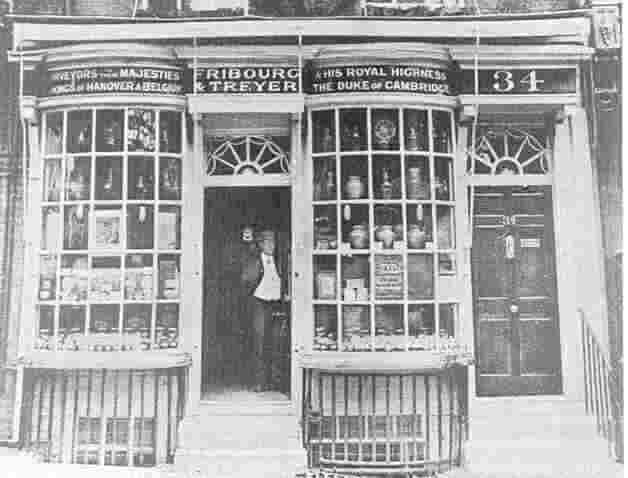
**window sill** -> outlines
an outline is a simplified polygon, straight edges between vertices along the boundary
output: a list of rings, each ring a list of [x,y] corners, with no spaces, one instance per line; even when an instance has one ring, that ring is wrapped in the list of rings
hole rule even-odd
[[[300,357],[300,364],[303,368],[307,368],[330,371],[351,373],[356,372],[393,373],[416,372],[436,372],[456,366],[469,366],[473,361],[471,354],[464,352],[414,351],[402,352],[315,352],[304,354]]]
[[[191,362],[190,354],[174,349],[137,351],[121,352],[117,351],[109,352],[59,351],[33,351],[24,355],[18,363],[29,368],[66,369],[157,369],[190,366]]]

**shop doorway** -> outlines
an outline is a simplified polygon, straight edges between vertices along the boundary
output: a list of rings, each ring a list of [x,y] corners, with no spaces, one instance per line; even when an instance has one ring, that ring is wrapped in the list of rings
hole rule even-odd
[[[251,226],[258,231],[263,227],[272,229],[275,233],[276,248],[281,268],[289,284],[291,231],[290,216],[290,187],[220,187],[205,189],[203,307],[202,396],[207,400],[288,400],[290,392],[290,304],[286,302],[278,303],[273,310],[271,369],[271,379],[266,391],[260,392],[255,390],[256,361],[253,353],[254,335],[250,293],[242,282],[242,271],[250,257],[258,254],[255,242],[246,229]]]
[[[474,222],[472,258],[475,337],[477,364],[477,395],[482,396],[498,396],[560,394],[562,389],[558,314],[556,293],[555,255],[553,231],[551,186],[518,187],[476,187],[474,194]]]

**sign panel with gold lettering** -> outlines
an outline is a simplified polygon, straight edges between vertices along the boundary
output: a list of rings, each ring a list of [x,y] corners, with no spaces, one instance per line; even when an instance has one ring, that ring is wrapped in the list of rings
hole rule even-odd
[[[64,68],[49,70],[47,78],[46,95],[51,97],[81,94],[101,94],[134,93],[169,95],[178,95],[183,94],[183,72],[181,68],[175,67],[151,66],[104,66]]]

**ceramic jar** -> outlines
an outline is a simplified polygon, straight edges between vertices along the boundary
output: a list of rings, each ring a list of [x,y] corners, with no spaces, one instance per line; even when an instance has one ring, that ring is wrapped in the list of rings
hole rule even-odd
[[[419,249],[425,247],[425,238],[426,234],[421,228],[418,224],[410,224],[408,231],[408,245],[410,248]]]
[[[353,226],[350,234],[350,243],[352,248],[357,249],[363,249],[367,248],[368,244],[368,232],[366,226],[357,224]]]
[[[382,242],[384,248],[388,248],[392,247],[395,235],[392,225],[382,225],[378,227],[377,235],[377,239]]]
[[[349,176],[349,177],[345,185],[345,192],[349,200],[350,199],[359,199],[363,196],[365,189],[364,184],[362,180],[359,176]]]

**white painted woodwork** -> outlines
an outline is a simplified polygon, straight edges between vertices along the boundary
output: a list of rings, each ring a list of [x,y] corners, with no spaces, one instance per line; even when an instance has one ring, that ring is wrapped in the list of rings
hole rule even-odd
[[[304,98],[302,94],[278,94],[193,94],[188,96],[189,110],[191,114],[204,113],[245,113],[249,112],[274,113],[295,113],[302,112],[304,108]]]
[[[560,334],[565,395],[574,398],[583,398],[583,373],[579,319],[579,309],[584,311],[603,343],[607,340],[606,326],[607,322],[604,294],[603,267],[601,260],[601,244],[599,238],[599,217],[599,213],[593,191],[595,187],[592,170],[585,110],[581,108],[569,108],[564,122],[556,124],[556,134],[554,158],[554,191],[557,273]]]
[[[186,143],[186,156],[184,162],[184,177],[188,182],[183,189],[183,208],[184,226],[182,226],[183,242],[183,261],[189,273],[183,275],[183,306],[186,313],[181,317],[183,328],[185,350],[192,354],[192,365],[190,369],[190,377],[188,394],[189,398],[188,404],[192,412],[196,409],[201,397],[203,317],[203,244],[204,200],[204,189],[202,172],[204,163],[203,132],[200,115],[193,115],[193,135],[195,147]]]
[[[401,18],[377,19],[315,18],[306,20],[289,18],[267,19],[254,23],[255,33],[258,37],[334,36],[339,37],[369,37],[375,32],[382,38],[433,38],[474,39],[478,34],[483,38],[498,38],[503,37],[526,38],[540,37],[567,43],[586,43],[590,33],[590,20],[586,17],[557,18],[548,15],[541,19],[519,19],[506,22],[492,19],[483,19],[472,22],[452,17],[441,17],[437,20]],[[219,19],[200,21],[185,19],[181,21],[156,21],[135,23],[131,29],[126,24],[106,23],[96,24],[30,23],[26,21],[15,23],[13,45],[17,50],[24,41],[105,41],[115,38],[120,41],[163,40],[203,38],[250,38],[253,21],[246,19],[234,18],[226,20]]]
[[[22,305],[20,323],[20,332],[18,352],[21,355],[30,350],[34,341],[37,322],[35,311],[38,289],[34,284],[38,284],[39,270],[39,253],[41,230],[41,210],[40,206],[41,198],[41,179],[42,167],[40,151],[40,131],[44,130],[36,124],[30,123],[27,128],[30,156],[28,175],[28,184],[24,193],[26,208],[24,231],[25,244],[24,249],[24,278],[22,290]]]

